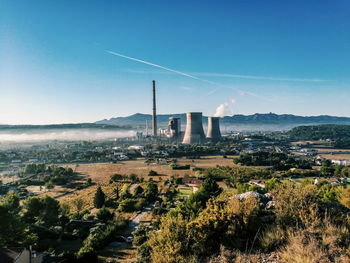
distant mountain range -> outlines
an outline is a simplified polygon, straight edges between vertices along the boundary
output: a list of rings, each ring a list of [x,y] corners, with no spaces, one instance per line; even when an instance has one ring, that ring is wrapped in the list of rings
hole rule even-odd
[[[240,131],[248,130],[253,131],[267,131],[288,130],[301,125],[335,124],[346,124],[350,125],[350,117],[339,117],[323,115],[319,116],[311,116],[307,117],[303,116],[298,116],[290,114],[284,114],[280,115],[272,113],[262,114],[257,113],[252,115],[235,115],[222,117],[220,121],[222,128]],[[137,113],[126,117],[119,117],[101,120],[94,123],[61,124],[41,125],[0,125],[0,132],[11,131],[17,132],[35,130],[55,130],[62,129],[66,130],[81,129],[116,130],[124,129],[125,130],[129,130],[137,128],[142,129],[145,127],[147,119],[150,130],[152,126],[152,115]],[[179,114],[163,114],[157,115],[158,128],[165,128],[167,125],[170,117],[180,117],[183,130],[186,123],[186,113],[181,113]],[[203,116],[203,121],[205,127],[207,123],[207,117]]]
[[[221,123],[229,125],[229,124],[236,125],[234,124],[253,125],[290,125],[294,126],[299,125],[324,124],[350,124],[350,117],[340,117],[324,115],[318,116],[300,116],[289,114],[277,114],[271,113],[263,114],[258,113],[251,115],[240,115],[226,116],[221,118]],[[97,121],[96,124],[103,124],[125,126],[123,125],[138,126],[144,126],[147,120],[150,128],[151,126],[152,115],[146,114],[137,113],[126,117],[118,117]],[[169,117],[177,117],[181,118],[182,125],[186,123],[186,113],[181,113],[179,114],[163,114],[157,115],[157,121],[159,126],[164,126],[168,123]],[[203,122],[206,123],[207,121],[207,117],[203,116]]]

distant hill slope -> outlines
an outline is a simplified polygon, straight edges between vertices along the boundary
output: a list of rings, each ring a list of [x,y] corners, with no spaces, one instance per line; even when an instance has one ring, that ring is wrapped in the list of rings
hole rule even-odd
[[[266,125],[281,125],[286,124],[299,125],[308,124],[306,125],[317,124],[350,124],[350,117],[338,117],[325,115],[317,116],[298,116],[290,114],[284,114],[280,115],[272,113],[262,114],[257,113],[252,115],[240,115],[226,116],[221,119],[221,123],[230,124],[240,124],[257,125],[261,124]],[[123,125],[130,125],[135,126],[145,125],[146,119],[151,127],[152,114],[145,114],[137,113],[131,116],[123,117],[119,117],[97,121],[96,124]],[[157,120],[159,125],[166,125],[168,121],[169,117],[180,117],[182,124],[186,123],[186,116],[185,112],[180,114],[165,114],[157,115]],[[207,118],[203,116],[203,122],[206,123],[207,122]]]
[[[325,125],[320,125],[314,126],[316,125],[308,126],[301,126],[293,128],[292,130],[288,132],[289,136],[293,139],[298,140],[322,140],[329,139],[333,140],[344,139],[350,139],[350,125],[323,124]]]

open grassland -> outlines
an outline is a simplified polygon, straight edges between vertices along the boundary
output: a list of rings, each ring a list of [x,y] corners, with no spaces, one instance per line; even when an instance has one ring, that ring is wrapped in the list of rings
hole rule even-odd
[[[82,176],[86,178],[91,178],[93,182],[99,183],[108,181],[111,175],[116,174],[122,174],[126,175],[135,174],[146,179],[150,179],[148,175],[151,170],[156,171],[159,175],[158,177],[165,177],[161,179],[167,178],[171,176],[178,176],[182,177],[186,175],[193,176],[194,172],[190,170],[172,170],[169,165],[151,164],[146,164],[144,159],[138,159],[136,160],[127,161],[116,163],[94,163],[88,164],[70,165],[71,169],[72,168]],[[224,158],[221,156],[207,156],[200,159],[190,159],[182,158],[178,159],[178,165],[185,165],[187,164],[198,167],[214,167],[218,165],[223,166],[233,166],[233,158]],[[151,177],[156,180],[156,176]]]
[[[331,160],[346,160],[350,161],[350,153],[348,154],[321,154],[319,155],[322,159],[323,158]]]
[[[92,197],[94,194],[98,185],[100,185],[107,196],[113,195],[113,190],[116,185],[109,185],[109,180],[112,174],[120,174],[127,175],[134,174],[147,180],[151,178],[155,181],[163,181],[173,176],[177,177],[194,176],[195,172],[190,169],[184,170],[173,170],[170,165],[152,164],[147,164],[144,159],[136,159],[138,160],[133,160],[116,163],[100,163],[78,164],[73,164],[67,165],[79,174],[79,181],[83,181],[89,178],[92,178],[93,185],[80,190],[68,187],[56,186],[48,192],[46,191],[42,192],[42,194],[46,194],[59,199],[73,199],[78,197],[85,200],[90,200],[88,204],[84,207],[92,207]],[[179,158],[177,163],[180,165],[184,165],[188,164],[192,166],[204,168],[220,166],[236,166],[233,162],[233,157],[224,158],[221,156],[206,156],[199,159],[195,159]],[[156,171],[159,176],[150,176],[148,175],[151,170]]]
[[[350,155],[350,149],[346,149],[330,148],[315,148],[315,150],[316,150],[320,153],[326,153],[330,152],[335,153],[349,153]]]

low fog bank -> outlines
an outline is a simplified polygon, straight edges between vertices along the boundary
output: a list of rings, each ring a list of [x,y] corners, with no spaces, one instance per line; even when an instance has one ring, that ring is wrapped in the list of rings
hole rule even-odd
[[[225,133],[236,132],[259,132],[257,131],[266,132],[283,131],[287,131],[293,129],[293,128],[302,125],[300,124],[260,124],[262,125],[256,124],[229,124],[221,123],[220,126],[221,132],[225,134]],[[303,124],[306,125],[310,125],[308,124]]]
[[[48,130],[44,130],[26,131],[25,130],[19,131],[21,130],[12,131],[8,130],[4,131],[0,131],[0,143],[7,143],[11,142],[18,143],[36,142],[55,141],[70,141],[93,140],[106,140],[118,138],[122,138],[135,136],[136,132],[135,130],[114,130],[92,129],[68,129],[64,130],[60,129],[56,130]]]

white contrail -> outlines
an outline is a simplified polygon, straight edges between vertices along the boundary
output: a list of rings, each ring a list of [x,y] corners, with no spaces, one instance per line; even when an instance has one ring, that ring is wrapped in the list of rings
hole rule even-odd
[[[228,88],[233,89],[239,92],[243,92],[249,95],[267,100],[268,101],[272,101],[256,94],[249,92],[243,91],[237,88],[233,87],[229,87],[216,82],[211,81],[194,76],[190,74],[179,71],[166,67],[150,62],[135,58],[131,57],[118,53],[108,50],[106,50],[107,53],[120,57],[124,58],[141,63],[158,68],[171,72],[187,77],[200,81],[208,83],[214,85],[218,86],[218,87],[208,93],[207,95],[210,95],[214,93],[221,88]]]
[[[186,73],[171,69],[167,67],[166,67],[156,64],[142,60],[135,58],[131,57],[121,54],[111,51],[106,50],[106,52],[107,52],[113,55],[125,58],[131,60],[135,61],[148,65],[162,69],[175,73],[181,75],[192,78],[194,79],[203,81],[203,80],[199,78]]]

